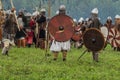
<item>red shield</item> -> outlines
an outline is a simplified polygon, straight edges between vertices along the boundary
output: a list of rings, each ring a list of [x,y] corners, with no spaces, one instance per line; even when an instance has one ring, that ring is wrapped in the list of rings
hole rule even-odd
[[[55,16],[50,20],[48,24],[48,29],[51,36],[52,34],[52,38],[53,36],[55,40],[61,42],[69,40],[72,36],[74,32],[74,23],[72,18],[66,15],[57,15]]]

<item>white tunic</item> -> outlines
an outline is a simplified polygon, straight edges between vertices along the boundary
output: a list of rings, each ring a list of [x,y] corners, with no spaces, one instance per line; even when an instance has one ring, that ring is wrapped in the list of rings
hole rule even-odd
[[[70,40],[63,42],[59,42],[54,40],[53,39],[52,44],[50,48],[50,51],[57,51],[66,50],[70,50]]]
[[[23,27],[24,26],[24,22],[23,22],[22,18],[18,18],[18,23],[20,27]]]

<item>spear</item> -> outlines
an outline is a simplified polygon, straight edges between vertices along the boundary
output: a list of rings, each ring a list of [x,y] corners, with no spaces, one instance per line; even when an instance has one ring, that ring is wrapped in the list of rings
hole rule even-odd
[[[50,18],[51,12],[51,2],[52,1],[48,0],[48,18]]]
[[[0,9],[3,9],[2,0],[0,0]]]
[[[41,0],[40,0],[39,7],[40,10],[41,8]]]
[[[17,19],[16,11],[13,11],[13,12],[16,22],[19,32],[20,31],[20,27]],[[12,8],[14,9],[15,8],[13,4],[13,2],[14,1],[10,0]]]
[[[4,14],[0,16],[2,16],[1,19],[2,19],[0,23],[0,25],[2,23],[3,24],[5,20],[4,17],[5,19],[5,12],[3,8],[3,5],[2,0],[0,0],[0,10],[1,14]],[[0,26],[1,28],[1,25]]]
[[[46,26],[46,37],[45,46],[46,52],[45,56],[49,56],[49,54],[47,54],[49,45],[49,37],[48,26],[50,15],[51,10],[50,5],[51,7],[50,3],[51,4],[50,0],[48,0],[48,18]]]

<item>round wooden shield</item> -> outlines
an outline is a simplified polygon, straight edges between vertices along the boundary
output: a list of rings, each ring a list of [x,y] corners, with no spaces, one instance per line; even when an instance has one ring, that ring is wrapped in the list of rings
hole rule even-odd
[[[115,28],[111,28],[109,32],[109,35],[108,36],[110,44],[114,47],[116,47],[120,46],[120,34]]]
[[[82,39],[82,34],[81,27],[80,26],[76,26],[74,30],[75,30],[73,35],[72,38],[74,41],[80,41],[78,40]]]
[[[105,42],[103,35],[98,29],[94,28],[89,28],[91,29],[86,30],[84,34],[83,35],[83,40],[85,47],[89,50],[93,52],[96,52],[102,50],[104,48]]]
[[[52,38],[53,36],[55,40],[61,42],[63,42],[69,40],[72,36],[74,32],[74,23],[72,18],[66,15],[57,15],[55,16],[50,20],[48,24],[48,29],[51,36],[52,34]]]
[[[73,40],[75,41],[79,41],[82,37],[82,33],[74,33],[72,37]]]
[[[106,42],[108,35],[108,28],[105,26],[103,26],[99,29],[101,29],[101,33],[102,33]]]

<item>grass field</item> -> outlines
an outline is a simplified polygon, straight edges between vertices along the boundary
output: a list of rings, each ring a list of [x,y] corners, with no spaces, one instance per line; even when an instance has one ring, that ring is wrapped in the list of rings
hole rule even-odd
[[[120,80],[120,52],[114,51],[112,50],[110,46],[108,46],[105,50],[100,52],[99,57],[99,62],[93,62],[91,53],[89,52],[86,53],[79,61],[77,60],[78,58],[82,53],[85,49],[86,48],[78,49],[73,48],[68,52],[67,61],[63,62],[62,59],[62,54],[60,53],[57,61],[53,61],[53,56],[51,52],[48,52],[52,55],[50,57],[46,58],[45,55],[45,51],[39,49],[33,48],[12,48],[9,53],[9,56],[6,56],[0,55],[0,80]],[[1,48],[0,50],[1,52]]]

